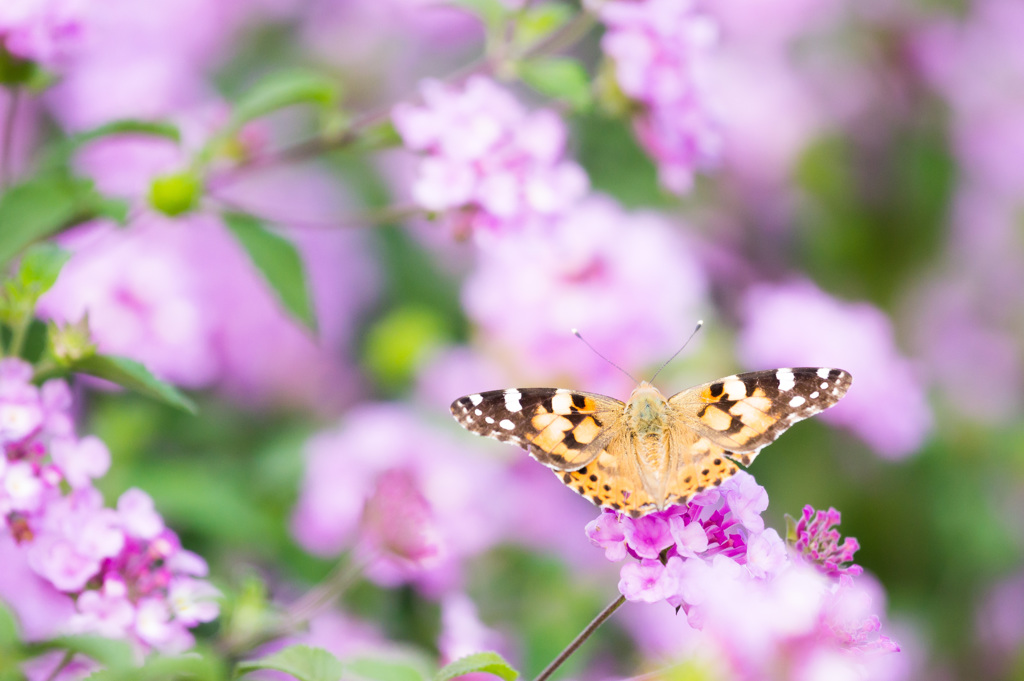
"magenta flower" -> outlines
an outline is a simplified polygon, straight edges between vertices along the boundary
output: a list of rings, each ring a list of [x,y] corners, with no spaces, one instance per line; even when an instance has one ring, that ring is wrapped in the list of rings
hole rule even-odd
[[[690,190],[695,172],[718,162],[720,144],[719,133],[708,95],[708,52],[716,42],[717,28],[712,20],[698,11],[690,0],[616,0],[603,5],[600,15],[608,29],[602,42],[603,51],[614,61],[616,81],[623,92],[640,107],[635,122],[637,134],[642,144],[657,163],[662,184],[678,194]]]
[[[394,108],[393,120],[408,149],[423,154],[412,188],[413,200],[428,212],[448,213],[448,224],[463,224],[475,232],[486,230],[499,233],[523,228],[537,219],[564,214],[587,191],[588,181],[579,165],[563,159],[567,131],[557,115],[549,111],[528,112],[510,94],[485,77],[474,76],[459,88],[428,80],[421,86],[423,105],[401,104]]]
[[[755,369],[802,364],[843,367],[857,377],[857,382],[843,401],[823,415],[822,419],[842,425],[854,432],[884,458],[900,458],[910,455],[920,447],[932,426],[932,415],[914,365],[903,355],[897,346],[892,323],[882,311],[867,303],[850,303],[833,298],[809,282],[799,280],[787,284],[758,284],[746,293],[742,308],[744,323],[738,339],[739,352],[745,364]],[[877,408],[884,403],[887,409]]]
[[[828,511],[817,511],[808,504],[803,510],[802,515],[794,530],[795,540],[792,545],[808,561],[816,565],[827,575],[834,577],[842,575],[857,576],[863,572],[863,568],[852,563],[854,553],[860,548],[856,538],[848,537],[839,542],[840,534],[833,526],[839,524],[841,517],[837,510],[830,507]]]
[[[438,529],[431,505],[423,495],[418,484],[408,470],[394,469],[383,472],[376,480],[376,487],[366,503],[361,522],[361,532],[365,550],[370,551],[375,558],[390,561],[395,569],[401,570],[406,566],[415,571],[435,566],[440,562],[442,548]]]

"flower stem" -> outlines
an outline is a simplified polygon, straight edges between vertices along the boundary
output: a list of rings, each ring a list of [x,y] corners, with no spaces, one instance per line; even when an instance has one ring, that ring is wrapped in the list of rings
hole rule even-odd
[[[608,606],[591,621],[588,625],[533,681],[546,681],[592,634],[620,607],[626,602],[625,596],[621,596]]]

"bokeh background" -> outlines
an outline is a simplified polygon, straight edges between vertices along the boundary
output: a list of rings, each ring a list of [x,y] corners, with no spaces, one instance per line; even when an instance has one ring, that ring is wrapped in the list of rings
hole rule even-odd
[[[62,142],[115,121],[163,121],[180,132],[180,140],[124,130],[76,146],[69,167],[128,208],[123,220],[67,220],[50,238],[73,254],[37,309],[41,319],[75,323],[85,314],[100,351],[131,357],[197,401],[197,415],[80,379],[74,383],[78,428],[105,441],[113,461],[98,486],[110,500],[133,486],[147,491],[184,546],[204,557],[224,598],[221,619],[196,630],[201,641],[222,641],[325,578],[339,557],[354,561],[376,522],[427,528],[430,560],[373,560],[301,639],[343,655],[401,644],[450,659],[461,651],[496,649],[533,677],[616,594],[617,572],[582,533],[597,512],[522,452],[465,434],[448,415],[448,403],[463,394],[513,386],[552,385],[627,397],[634,384],[570,336],[572,327],[637,378],[649,378],[703,318],[706,326],[656,381],[666,394],[737,371],[808,365],[839,366],[856,378],[847,399],[826,415],[797,425],[749,469],[771,498],[765,521],[779,530],[807,504],[842,511],[842,532],[860,540],[857,560],[880,584],[874,606],[902,650],[887,667],[890,678],[1024,679],[1024,426],[1024,229],[1024,5],[1016,0],[733,0],[595,3],[429,2],[422,0],[9,0],[0,5],[2,168],[7,189],[36,177]],[[625,678],[664,668],[668,660],[696,660],[679,678],[719,678],[666,604],[629,603],[566,667],[565,678]],[[253,215],[295,246],[304,268],[316,330],[280,297],[224,222],[227,210]],[[239,123],[238,110],[272,79],[331,83],[331,96],[266,106]],[[518,133],[516,154],[459,167],[492,128]],[[504,185],[464,192],[465,173],[499,173],[533,185],[509,207]],[[608,4],[650,12],[647,22],[609,15]]]

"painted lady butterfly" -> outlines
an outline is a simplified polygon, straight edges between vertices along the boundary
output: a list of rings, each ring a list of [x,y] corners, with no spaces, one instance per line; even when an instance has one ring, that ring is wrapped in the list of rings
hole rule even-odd
[[[598,506],[621,511],[636,517],[677,504],[686,503],[693,495],[718,484],[738,471],[735,461],[748,466],[760,451],[794,423],[833,406],[848,392],[853,376],[839,369],[804,367],[762,371],[734,375],[684,390],[666,399],[659,390],[646,381],[634,389],[627,403],[602,395],[555,388],[529,388],[492,391],[461,397],[451,405],[452,414],[461,425],[476,434],[521,446],[556,473],[564,483]]]

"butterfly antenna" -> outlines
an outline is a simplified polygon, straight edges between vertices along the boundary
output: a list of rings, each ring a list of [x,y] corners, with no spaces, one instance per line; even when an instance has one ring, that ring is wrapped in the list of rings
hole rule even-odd
[[[651,384],[661,371],[678,356],[701,328],[703,325],[703,320],[699,320],[694,330],[683,344],[655,373],[650,380]]]
[[[631,379],[635,383],[639,384],[639,381],[621,367],[610,360],[595,349],[589,342],[584,339],[577,329],[572,329],[572,334],[580,340],[593,352],[599,357],[612,366],[617,369]]]

